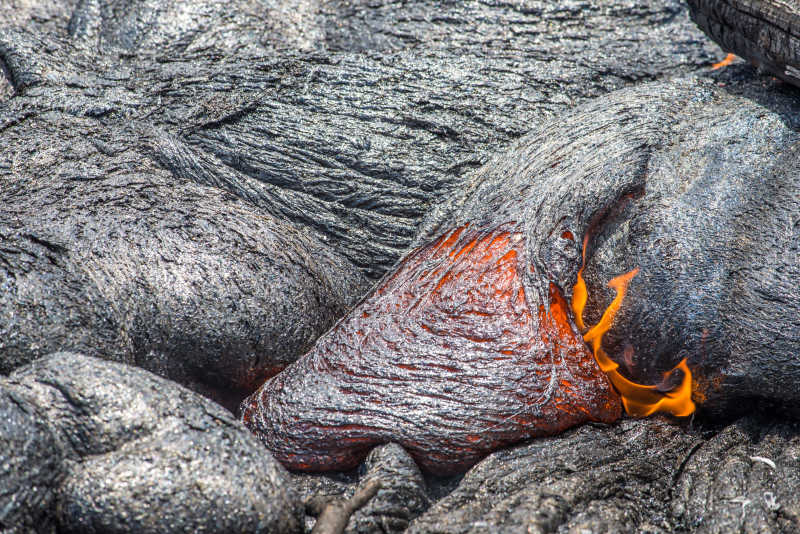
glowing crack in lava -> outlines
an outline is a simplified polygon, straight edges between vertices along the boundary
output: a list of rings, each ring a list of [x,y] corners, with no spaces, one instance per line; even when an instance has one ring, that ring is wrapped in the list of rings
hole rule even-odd
[[[691,398],[691,389],[692,377],[685,358],[672,370],[664,374],[665,381],[676,372],[680,372],[682,377],[679,385],[670,391],[662,391],[661,387],[654,385],[640,385],[622,376],[618,369],[619,365],[608,357],[602,347],[602,336],[610,329],[624,299],[629,283],[639,272],[638,267],[627,273],[614,278],[607,285],[616,291],[616,296],[605,311],[597,324],[587,330],[583,320],[583,311],[587,301],[588,293],[582,274],[585,267],[585,255],[588,237],[583,242],[583,263],[577,277],[577,281],[573,289],[572,306],[576,324],[581,331],[585,331],[584,340],[590,345],[599,366],[609,379],[622,398],[623,406],[629,415],[643,417],[659,412],[669,413],[676,416],[687,416],[695,412],[695,405]]]

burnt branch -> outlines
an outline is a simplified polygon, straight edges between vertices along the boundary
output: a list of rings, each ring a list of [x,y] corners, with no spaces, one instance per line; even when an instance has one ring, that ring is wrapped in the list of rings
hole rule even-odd
[[[351,516],[370,501],[377,493],[381,487],[381,482],[378,480],[372,480],[362,487],[358,489],[350,499],[346,500],[337,500],[327,503],[322,510],[312,530],[312,534],[339,534],[343,533]],[[321,506],[319,499],[312,499],[306,506],[319,510]]]

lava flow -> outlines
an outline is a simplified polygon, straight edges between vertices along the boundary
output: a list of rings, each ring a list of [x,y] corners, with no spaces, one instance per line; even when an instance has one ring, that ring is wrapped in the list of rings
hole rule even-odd
[[[616,296],[603,314],[599,322],[584,334],[584,340],[589,343],[596,360],[622,398],[623,406],[629,415],[643,417],[658,412],[670,413],[676,416],[687,416],[695,412],[695,405],[691,398],[691,387],[692,377],[685,358],[672,370],[664,374],[665,382],[676,372],[682,373],[680,385],[669,391],[662,391],[659,386],[638,384],[622,376],[618,369],[619,365],[608,357],[602,347],[602,337],[611,327],[627,291],[628,284],[638,273],[640,269],[636,268],[613,279],[607,285],[616,291]],[[583,243],[583,264],[578,272],[577,281],[573,289],[572,306],[576,325],[583,331],[587,330],[583,320],[583,311],[589,295],[582,275],[585,265],[585,256],[588,237]]]

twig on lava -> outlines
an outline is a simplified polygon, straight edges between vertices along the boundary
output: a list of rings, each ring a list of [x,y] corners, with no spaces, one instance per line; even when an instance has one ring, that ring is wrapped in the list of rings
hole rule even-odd
[[[361,508],[375,496],[381,487],[380,480],[372,480],[357,490],[351,498],[346,500],[335,500],[325,502],[319,499],[313,499],[306,503],[306,507],[313,515],[316,511],[319,515],[310,534],[339,534],[343,533],[352,514]]]
[[[749,459],[754,462],[761,462],[775,470],[777,469],[777,467],[774,461],[768,458],[763,457],[759,456],[750,456]]]

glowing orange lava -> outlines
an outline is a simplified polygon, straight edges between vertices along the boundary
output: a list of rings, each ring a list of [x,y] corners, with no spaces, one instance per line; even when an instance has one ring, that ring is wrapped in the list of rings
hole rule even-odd
[[[737,56],[735,54],[729,53],[724,59],[719,62],[712,64],[712,70],[717,70],[730,65],[734,62]]]
[[[615,298],[604,312],[599,322],[584,334],[584,340],[589,344],[601,370],[605,372],[620,395],[626,412],[632,416],[643,417],[658,412],[670,413],[676,416],[687,416],[695,412],[695,405],[691,398],[691,373],[684,359],[672,370],[664,374],[665,382],[675,372],[681,372],[681,383],[673,389],[665,392],[655,385],[641,385],[631,381],[620,374],[618,364],[609,358],[602,348],[602,337],[610,329],[624,299],[629,283],[640,272],[638,268],[612,279],[608,285],[617,292]],[[578,273],[577,282],[573,289],[572,304],[576,324],[582,331],[586,329],[583,320],[583,311],[589,295],[582,275],[585,265],[586,237],[583,248],[583,264]]]

